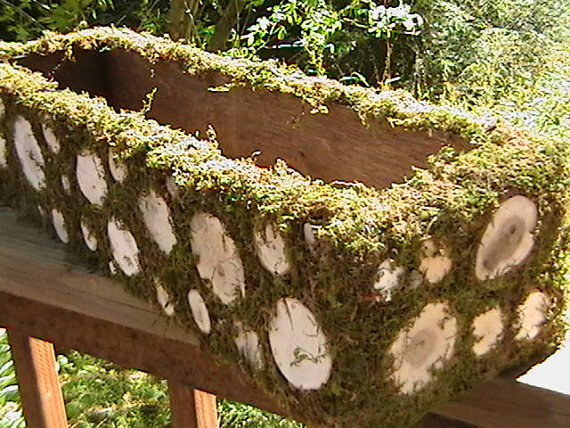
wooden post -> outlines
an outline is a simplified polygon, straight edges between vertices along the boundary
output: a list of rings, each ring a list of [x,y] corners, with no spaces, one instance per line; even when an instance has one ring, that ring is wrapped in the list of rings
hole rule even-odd
[[[198,390],[183,384],[168,379],[168,385],[170,398],[172,418],[172,428],[218,428],[216,402],[216,396],[206,392]]]
[[[56,364],[54,348],[52,343],[28,336],[12,328],[8,330],[9,340],[14,361],[24,415],[28,426],[36,428],[62,428],[67,426],[64,402],[55,365]]]

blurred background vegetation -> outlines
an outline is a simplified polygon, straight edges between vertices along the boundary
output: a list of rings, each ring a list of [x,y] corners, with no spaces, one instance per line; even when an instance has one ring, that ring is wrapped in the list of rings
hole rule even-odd
[[[47,30],[65,32],[97,25],[127,26],[137,31],[169,36],[224,55],[252,58],[274,58],[298,67],[308,74],[329,76],[342,82],[381,89],[405,88],[421,100],[449,104],[481,114],[492,114],[514,124],[554,137],[570,140],[570,2],[566,0],[204,0],[42,0],[0,0],[0,38],[4,40],[31,40]],[[166,427],[169,423],[168,397],[164,383],[149,376],[72,352],[57,357],[71,427]],[[0,427],[24,427],[19,406],[13,368],[5,333],[0,331]],[[238,404],[221,401],[220,410],[223,427],[299,427],[296,423]]]
[[[345,82],[377,87],[387,85],[406,88],[420,99],[458,101],[470,105],[494,105],[507,99],[528,101],[528,96],[564,74],[567,82],[569,55],[570,2],[566,0],[234,0],[42,0],[0,0],[0,38],[7,40],[27,40],[38,37],[45,30],[64,32],[95,25],[127,26],[139,31],[160,35],[169,33],[175,39],[182,38],[202,48],[235,56],[259,58],[277,58],[298,66],[308,74],[322,74]]]

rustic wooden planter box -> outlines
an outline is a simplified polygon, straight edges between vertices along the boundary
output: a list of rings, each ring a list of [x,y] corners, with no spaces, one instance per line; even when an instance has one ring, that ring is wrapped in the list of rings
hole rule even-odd
[[[219,57],[172,42],[115,29],[95,29],[65,36],[49,35],[31,44],[0,43],[0,170],[2,195],[9,204],[48,221],[61,241],[119,281],[134,295],[149,300],[168,318],[201,336],[202,346],[222,361],[238,367],[281,405],[317,425],[393,426],[411,424],[436,404],[450,400],[477,383],[515,365],[528,366],[550,354],[564,337],[564,269],[568,175],[562,143],[543,140],[498,124],[488,125],[460,112],[419,103],[405,93],[365,90],[279,68],[275,63],[256,63]]]

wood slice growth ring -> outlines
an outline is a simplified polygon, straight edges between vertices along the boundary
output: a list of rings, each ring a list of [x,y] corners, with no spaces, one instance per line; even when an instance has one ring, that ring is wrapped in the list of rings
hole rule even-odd
[[[453,355],[457,331],[457,320],[449,314],[450,308],[447,303],[431,303],[426,305],[410,327],[400,332],[396,340],[390,348],[390,352],[394,358],[394,371],[392,377],[403,393],[408,394],[415,392],[428,385],[432,380],[432,371],[442,367]]]
[[[535,203],[523,196],[515,196],[502,203],[486,229],[477,252],[476,269],[476,277],[481,280],[489,279],[506,273],[522,263],[530,253],[534,245],[534,238],[532,233],[536,225],[538,212]]]

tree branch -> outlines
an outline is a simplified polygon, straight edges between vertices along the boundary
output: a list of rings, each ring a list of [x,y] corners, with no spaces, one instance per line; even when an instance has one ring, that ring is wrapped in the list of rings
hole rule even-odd
[[[224,50],[231,31],[238,21],[241,12],[246,4],[246,0],[229,0],[227,5],[215,28],[214,33],[207,47],[209,51],[218,52],[216,51]]]
[[[189,40],[193,40],[196,34],[194,18],[200,3],[200,0],[171,0],[171,5],[169,13],[169,21],[168,32],[173,40],[184,39]]]

